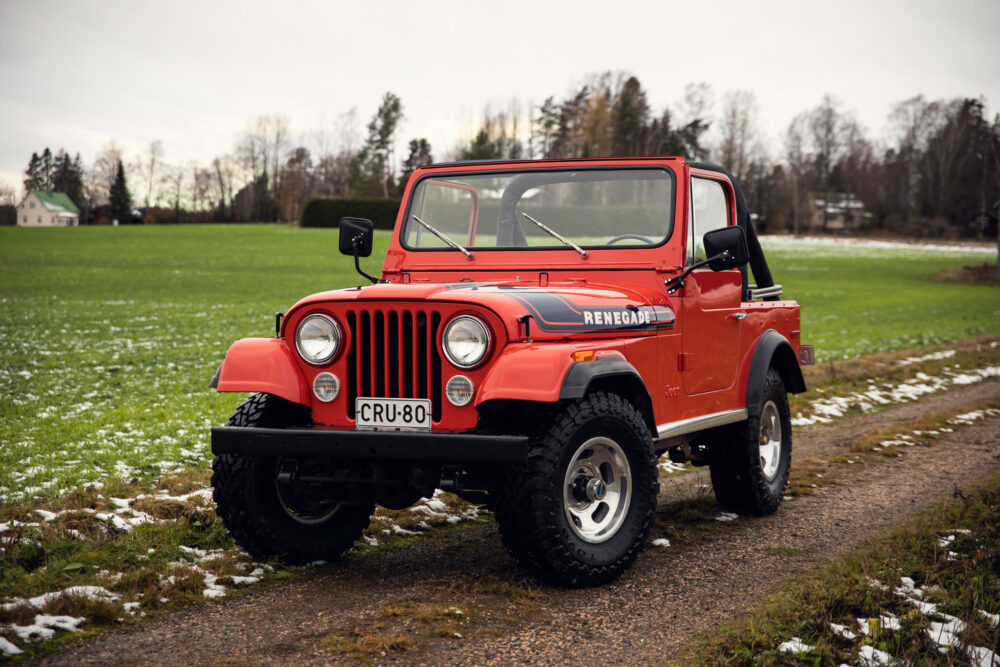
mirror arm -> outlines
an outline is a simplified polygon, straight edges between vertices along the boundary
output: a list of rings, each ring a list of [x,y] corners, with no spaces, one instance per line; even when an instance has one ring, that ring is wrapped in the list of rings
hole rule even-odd
[[[688,267],[679,275],[664,281],[664,285],[668,287],[667,293],[671,295],[675,293],[680,289],[684,287],[686,279],[691,272],[714,261],[721,259],[725,259],[731,256],[729,250],[724,250],[723,252],[709,258],[699,261]]]
[[[373,284],[378,283],[379,279],[367,273],[360,267],[359,244],[363,238],[364,234],[359,234],[352,239],[352,244],[354,252],[354,259],[356,271],[361,275],[369,280]]]

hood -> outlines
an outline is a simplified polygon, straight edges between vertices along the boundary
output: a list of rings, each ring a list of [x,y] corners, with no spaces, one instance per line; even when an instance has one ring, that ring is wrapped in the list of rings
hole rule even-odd
[[[642,335],[673,326],[674,312],[669,306],[651,304],[652,295],[641,289],[577,282],[572,283],[526,284],[516,281],[488,282],[381,284],[316,293],[298,302],[288,313],[307,306],[333,302],[359,302],[375,305],[371,302],[435,302],[462,303],[489,309],[504,322],[509,339],[513,341],[525,339],[525,321],[532,339],[562,339],[576,335],[599,334]]]

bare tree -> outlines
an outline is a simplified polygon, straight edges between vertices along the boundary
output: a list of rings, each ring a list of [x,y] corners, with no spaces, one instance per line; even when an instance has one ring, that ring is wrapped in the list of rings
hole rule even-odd
[[[757,124],[758,105],[755,94],[749,90],[730,90],[723,95],[723,106],[719,124],[720,139],[717,151],[720,163],[726,166],[741,182],[745,180],[750,169],[755,147],[759,147],[759,130]]]
[[[113,139],[101,149],[94,161],[87,184],[90,197],[97,202],[107,202],[111,188],[117,175],[118,163],[122,161],[123,150]]]
[[[793,119],[786,131],[784,144],[785,152],[785,158],[789,167],[789,177],[792,187],[793,219],[793,232],[796,236],[800,233],[801,213],[801,206],[803,195],[803,177],[807,167],[807,160],[804,137],[806,118],[805,114],[800,114]]]
[[[220,157],[213,158],[212,169],[214,173],[214,181],[218,198],[218,207],[223,218],[229,218],[231,214],[232,202],[234,194],[234,183],[236,176],[236,166],[234,158],[227,154]]]
[[[11,205],[16,205],[16,193],[13,187],[5,181],[0,180],[0,206]]]
[[[167,189],[167,193],[168,200],[174,211],[174,222],[180,222],[181,218],[182,205],[182,201],[186,171],[183,166],[176,166],[163,163],[161,181]]]
[[[147,209],[156,203],[156,197],[154,197],[154,190],[158,184],[158,173],[164,153],[162,143],[159,139],[150,143],[146,152],[140,159],[141,165],[140,178],[145,187],[146,192],[144,202]]]

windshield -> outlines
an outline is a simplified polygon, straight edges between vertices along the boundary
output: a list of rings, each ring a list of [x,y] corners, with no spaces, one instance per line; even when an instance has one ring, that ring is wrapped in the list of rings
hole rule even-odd
[[[674,181],[671,172],[663,169],[624,169],[620,168],[565,171],[535,171],[431,176],[420,181],[414,190],[402,232],[403,244],[412,249],[448,249],[458,252],[508,248],[547,249],[560,248],[585,254],[585,249],[616,247],[649,247],[661,244],[670,236],[673,224]]]

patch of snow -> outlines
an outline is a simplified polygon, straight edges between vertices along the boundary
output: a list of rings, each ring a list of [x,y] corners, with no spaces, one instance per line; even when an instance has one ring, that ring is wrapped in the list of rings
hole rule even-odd
[[[830,622],[830,626],[834,633],[843,638],[849,640],[853,640],[857,638],[857,635],[846,626]]]
[[[955,542],[956,536],[954,535],[948,535],[938,540],[938,548],[946,548],[950,546]]]
[[[671,546],[669,540],[665,538],[659,538],[652,542],[653,546],[663,547],[666,548]]]
[[[778,650],[785,653],[798,654],[807,653],[813,650],[813,646],[804,643],[797,637],[792,637],[792,639],[779,645]]]
[[[659,463],[659,468],[665,472],[669,473],[676,472],[681,472],[687,470],[687,466],[684,464],[678,463],[669,460]]]
[[[880,667],[889,665],[891,662],[891,656],[887,653],[869,645],[863,645],[859,651],[859,665],[866,667]]]
[[[20,654],[24,651],[0,635],[0,653],[7,656]]]
[[[887,591],[890,589],[886,585],[880,582],[879,580],[868,577],[867,576],[866,580],[869,586],[877,589],[883,591]]]
[[[60,591],[50,592],[28,599],[18,598],[11,602],[0,605],[4,612],[25,607],[32,607],[40,609],[51,603],[56,601],[63,597],[81,597],[95,601],[113,602],[119,600],[121,596],[100,586],[74,586]]]
[[[260,577],[254,576],[243,576],[232,575],[230,578],[234,585],[247,585],[256,583],[260,581]]]
[[[915,599],[907,596],[906,601],[916,607],[920,613],[927,615],[938,613],[938,605],[920,600]]]
[[[724,512],[715,518],[716,521],[721,521],[723,522],[736,520],[739,516],[737,514],[728,512]]]
[[[21,640],[30,641],[33,636],[42,639],[48,639],[52,637],[57,629],[72,632],[79,632],[81,624],[86,620],[82,617],[58,616],[40,614],[35,616],[34,624],[26,626],[20,626],[14,623],[9,626]]]
[[[901,630],[901,625],[898,617],[889,612],[884,612],[878,617],[879,624],[882,629],[893,631]]]
[[[947,359],[953,357],[957,354],[957,350],[945,350],[937,352],[931,353],[916,357],[910,357],[899,361],[897,365],[906,366],[915,363],[920,363],[926,361]]]
[[[123,603],[123,607],[126,613],[134,617],[138,612],[141,605],[141,601],[135,601]]]
[[[973,667],[995,667],[1000,664],[1000,657],[988,648],[976,646],[967,646],[966,652]]]

